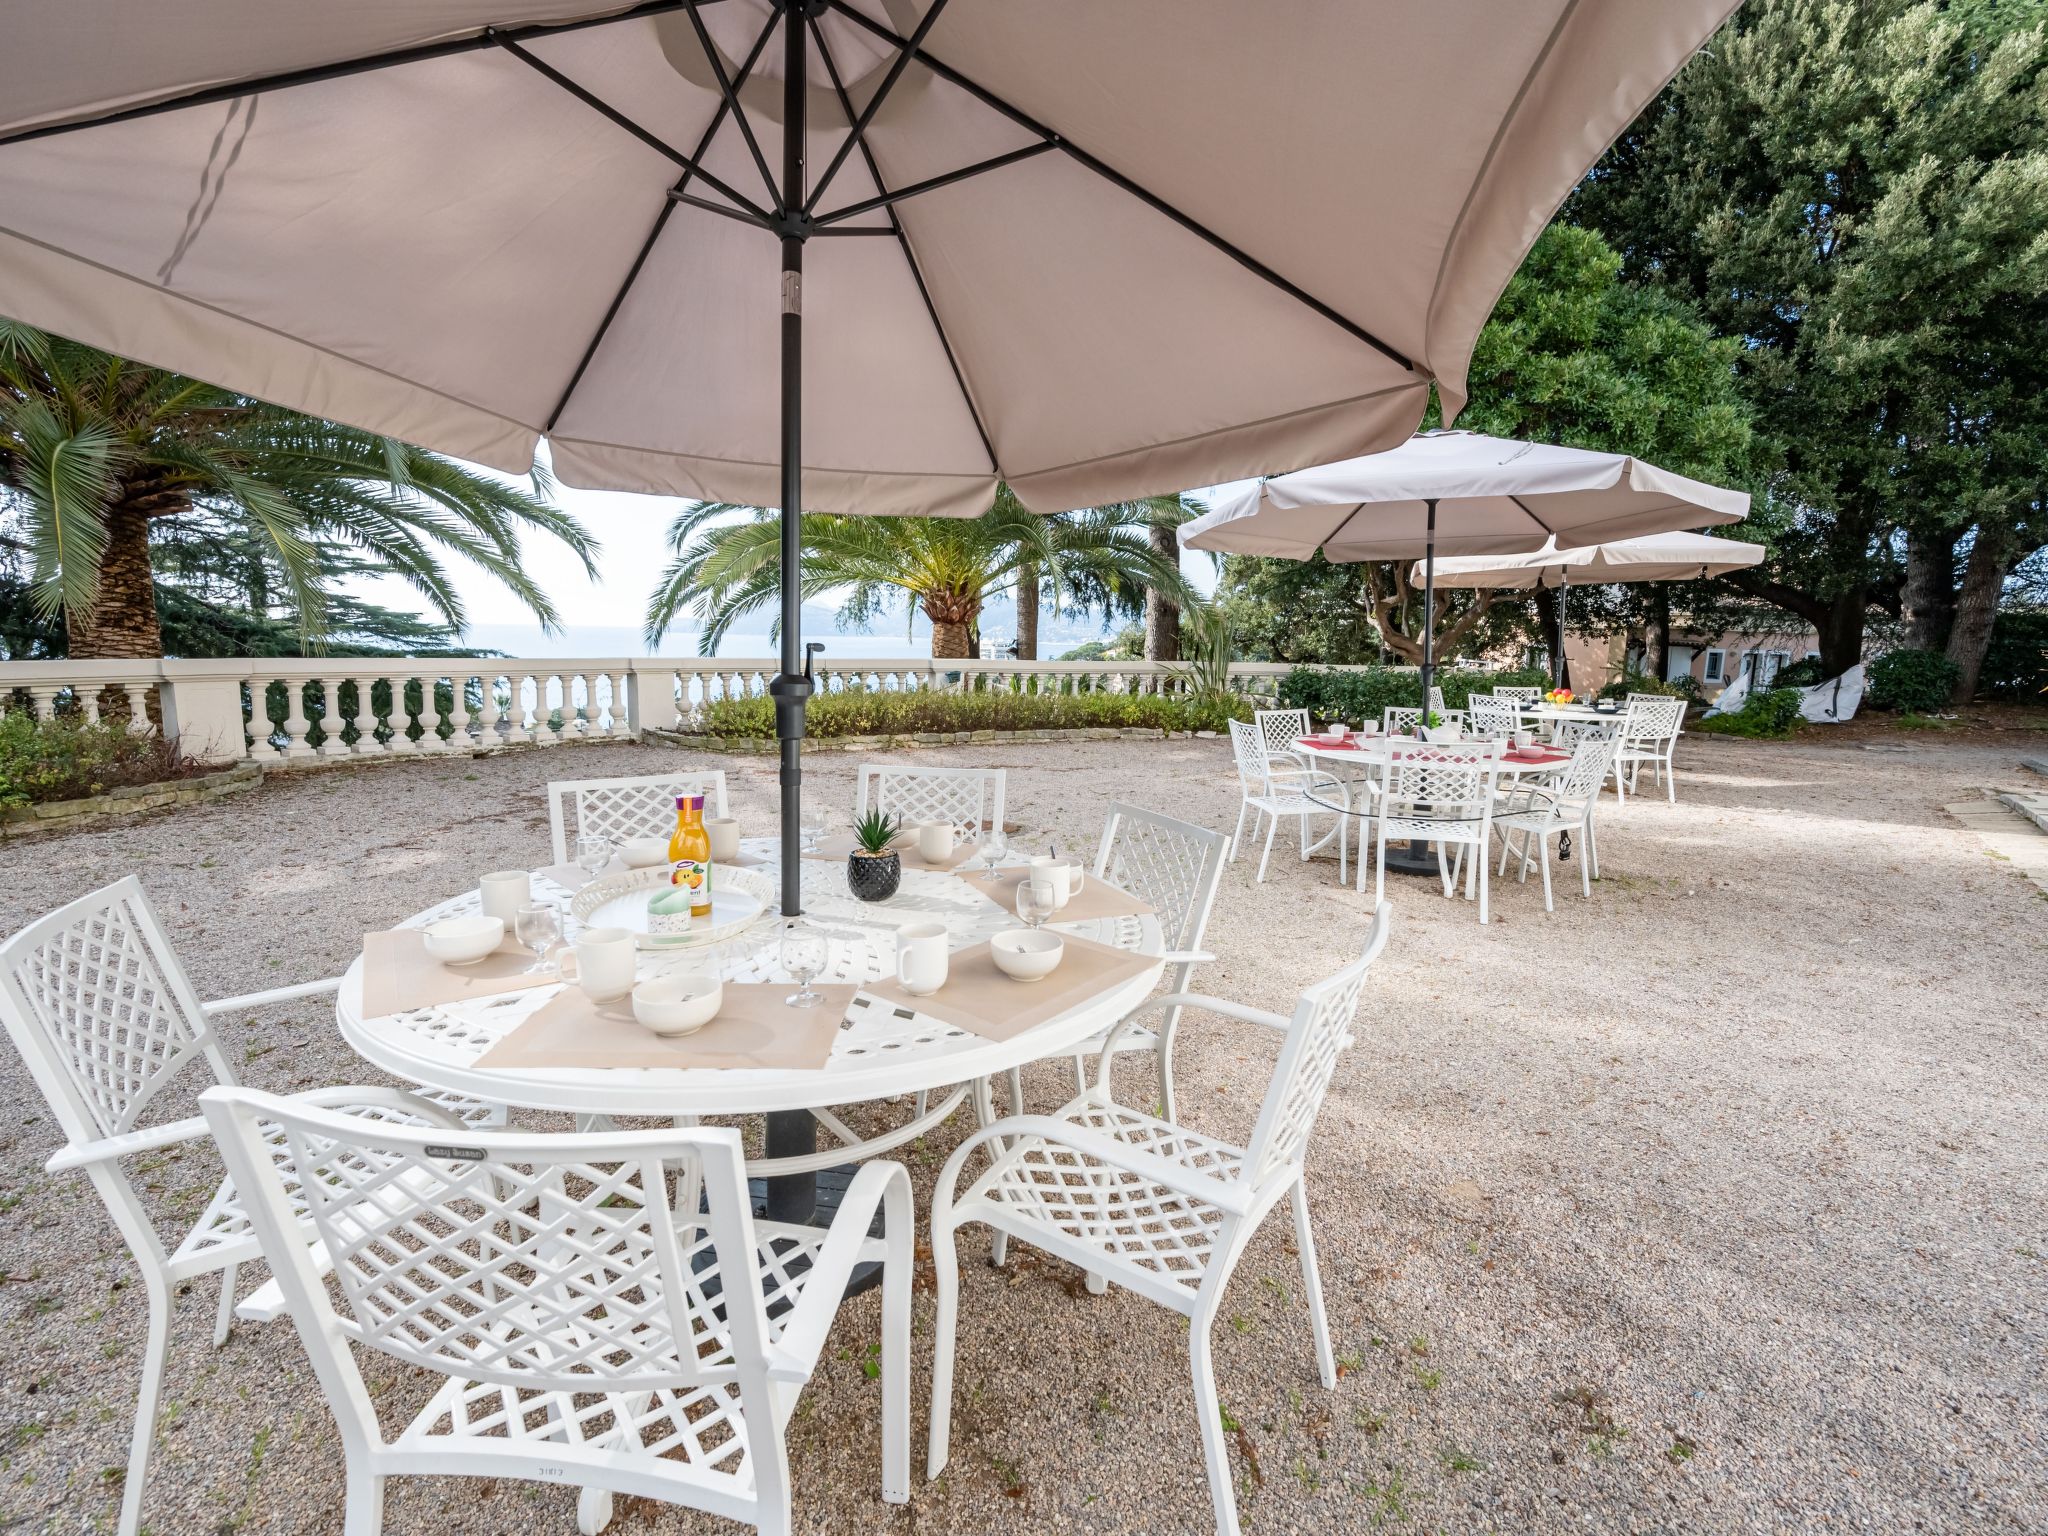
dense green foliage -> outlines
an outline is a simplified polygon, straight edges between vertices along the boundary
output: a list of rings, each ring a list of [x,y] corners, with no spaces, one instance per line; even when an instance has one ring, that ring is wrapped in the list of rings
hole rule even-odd
[[[2040,703],[2048,692],[2048,609],[2009,609],[1998,614],[1979,680],[1979,694]]]
[[[1732,714],[1712,716],[1696,722],[1689,728],[1709,733],[1760,739],[1782,739],[1793,735],[1801,720],[1802,695],[1797,688],[1772,688],[1753,693],[1746,699],[1742,709]]]
[[[152,783],[188,776],[197,771],[155,732],[130,732],[121,718],[88,725],[80,715],[41,721],[23,709],[0,714],[0,809],[93,796],[113,788]]]
[[[1867,674],[1869,702],[1875,706],[1916,714],[1931,713],[1948,705],[1960,669],[1943,653],[1903,648],[1888,652],[1870,664]]]
[[[2006,576],[2048,537],[2042,490],[2048,483],[2048,206],[2048,37],[2039,0],[1750,0],[1617,143],[1567,207],[1565,216],[1600,229],[1625,256],[1630,277],[1693,302],[1720,334],[1742,338],[1737,370],[1771,474],[1745,534],[1770,544],[1767,566],[1731,582],[1815,624],[1829,676],[1857,662],[1872,609],[1905,619],[1915,646],[1944,649],[1973,675]]]
[[[1667,681],[1656,678],[1646,673],[1632,670],[1600,687],[1597,697],[1603,700],[1623,699],[1632,694],[1650,694],[1665,697],[1683,697],[1696,702],[1701,696],[1697,682],[1688,675],[1678,680]]]
[[[1306,708],[1318,720],[1336,719],[1351,723],[1381,720],[1385,708],[1422,706],[1420,676],[1412,671],[1373,667],[1351,672],[1298,666],[1282,678],[1277,691],[1279,704],[1288,708]],[[1447,709],[1464,709],[1473,692],[1489,692],[1498,686],[1548,687],[1548,676],[1540,669],[1493,670],[1449,669],[1435,674]]]
[[[985,730],[1017,731],[1098,728],[1146,728],[1177,731],[1225,731],[1230,718],[1249,719],[1255,703],[1242,696],[1229,701],[1112,693],[1025,693],[997,689],[960,693],[931,690],[851,690],[815,695],[806,708],[806,732],[814,737],[893,736]],[[701,731],[708,735],[726,738],[772,738],[775,733],[772,701],[764,697],[715,701],[704,708]]]

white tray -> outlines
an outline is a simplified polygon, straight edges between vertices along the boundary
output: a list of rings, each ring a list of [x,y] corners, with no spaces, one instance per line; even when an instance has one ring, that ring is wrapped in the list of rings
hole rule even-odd
[[[776,893],[772,880],[761,871],[744,867],[716,866],[713,873],[712,911],[709,918],[696,918],[687,933],[660,936],[650,932],[649,899],[671,888],[666,864],[596,880],[575,895],[570,904],[571,915],[584,927],[620,927],[633,933],[641,949],[674,950],[721,942],[746,930],[770,914]]]

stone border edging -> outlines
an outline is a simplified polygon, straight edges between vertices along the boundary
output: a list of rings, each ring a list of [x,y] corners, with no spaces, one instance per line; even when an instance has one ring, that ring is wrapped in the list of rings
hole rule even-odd
[[[932,746],[1095,740],[1217,739],[1221,733],[1210,731],[1171,731],[1163,728],[1113,727],[1008,731],[982,730],[820,738],[804,737],[806,751],[880,751]],[[726,754],[771,756],[779,752],[778,741],[772,737],[729,738],[690,732],[647,731],[643,738],[664,744]]]
[[[264,770],[258,763],[245,762],[220,771],[150,784],[117,787],[98,795],[63,801],[51,801],[0,811],[0,839],[58,828],[70,828],[84,819],[103,816],[126,816],[169,807],[206,802],[244,791],[261,782]]]

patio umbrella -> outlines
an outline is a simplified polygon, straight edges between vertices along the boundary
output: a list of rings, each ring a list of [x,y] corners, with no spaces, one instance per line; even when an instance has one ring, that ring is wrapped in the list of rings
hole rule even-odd
[[[1604,544],[1559,549],[1554,539],[1530,555],[1496,557],[1476,556],[1446,558],[1435,562],[1435,581],[1449,586],[1521,590],[1549,588],[1559,592],[1557,621],[1558,647],[1553,657],[1553,681],[1562,687],[1565,594],[1573,581],[1581,585],[1699,580],[1760,564],[1766,553],[1764,546],[1680,531]]]
[[[1190,548],[1297,559],[1320,553],[1335,563],[1422,558],[1426,618],[1421,675],[1425,710],[1433,673],[1433,594],[1437,555],[1498,556],[1534,552],[1551,540],[1576,545],[1741,520],[1748,510],[1748,495],[1672,474],[1630,456],[1496,438],[1466,431],[1422,433],[1392,450],[1267,479],[1219,502],[1211,512],[1182,526],[1181,543]]]

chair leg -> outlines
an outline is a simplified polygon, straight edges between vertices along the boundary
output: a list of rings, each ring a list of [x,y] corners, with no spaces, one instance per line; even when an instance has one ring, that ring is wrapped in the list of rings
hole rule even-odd
[[[1219,1399],[1215,1383],[1206,1319],[1194,1318],[1190,1332],[1190,1366],[1217,1536],[1239,1536],[1239,1522]]]
[[[928,1110],[928,1091],[921,1091],[916,1094],[915,1105],[915,1118],[922,1118]]]
[[[1320,1280],[1304,1183],[1297,1178],[1292,1194],[1293,1212],[1305,1294],[1308,1301],[1320,1375],[1325,1389],[1334,1389],[1338,1381]]]
[[[136,1413],[118,1527],[119,1536],[138,1536],[142,1506],[167,1354],[171,1299],[167,1280],[160,1270],[145,1263],[141,1271],[149,1309],[143,1373],[136,1400]]]
[[[1077,1094],[1086,1092],[1088,1087],[1087,1070],[1087,1058],[1080,1053],[1076,1053],[1073,1058]]]
[[[1013,1115],[1021,1116],[1023,1112],[1023,1096],[1021,1084],[1021,1068],[1013,1067],[1007,1072]]]
[[[1479,913],[1479,921],[1485,926],[1489,921],[1489,894],[1490,888],[1489,873],[1485,860],[1478,860],[1477,865]]]
[[[614,1511],[612,1490],[586,1486],[579,1490],[577,1503],[576,1520],[579,1536],[599,1536],[612,1522]]]
[[[895,1257],[884,1264],[882,1287],[883,1333],[881,1359],[882,1411],[881,1434],[883,1499],[888,1503],[908,1503],[911,1492],[910,1453],[910,1353],[912,1288],[914,1277],[911,1266],[912,1234],[905,1234],[900,1249],[891,1247]],[[897,1208],[907,1215],[911,1204],[906,1197]],[[909,1225],[889,1215],[884,1218],[898,1226]]]
[[[927,1479],[935,1479],[943,1472],[949,1457],[954,1357],[957,1331],[959,1282],[955,1233],[951,1223],[933,1219],[930,1236],[935,1274],[934,1346],[927,1465]]]
[[[1675,805],[1675,763],[1672,758],[1667,756],[1660,763],[1659,775],[1667,791],[1667,802]]]
[[[1579,860],[1583,897],[1590,901],[1591,867],[1593,861],[1592,842],[1590,832],[1590,817],[1581,824],[1579,844]]]
[[[1552,885],[1548,854],[1549,841],[1547,837],[1539,836],[1537,840],[1546,913],[1554,912]]]
[[[1169,1019],[1163,1022],[1155,1048],[1155,1056],[1164,1120],[1178,1124],[1176,1097],[1173,1076],[1173,1046],[1174,1038],[1173,1019]]]
[[[1228,861],[1235,862],[1238,856],[1243,835],[1243,827],[1246,815],[1250,808],[1249,802],[1241,800],[1240,811],[1232,839]]]
[[[1269,816],[1269,822],[1257,878],[1258,883],[1264,883],[1273,842],[1280,818],[1276,813]]]
[[[352,1460],[347,1467],[344,1536],[382,1536],[384,1525],[385,1477]],[[581,1502],[579,1497],[579,1518]]]
[[[234,1316],[234,1304],[239,1264],[230,1264],[221,1272],[219,1301],[213,1337],[216,1348],[223,1346],[230,1335]]]

